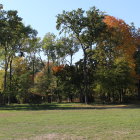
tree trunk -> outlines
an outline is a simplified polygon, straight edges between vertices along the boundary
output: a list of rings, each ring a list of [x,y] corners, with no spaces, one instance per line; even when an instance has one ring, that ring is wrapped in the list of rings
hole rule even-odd
[[[123,87],[120,91],[120,103],[124,102],[123,101],[123,97],[124,95],[123,91]]]
[[[70,99],[71,104],[73,101],[73,95],[70,95],[69,97]]]
[[[84,103],[84,98],[83,91],[80,87],[79,99],[80,103]]]
[[[35,59],[36,61],[35,53],[33,53],[32,66],[33,78],[33,87],[34,85],[35,73]]]
[[[6,47],[8,46],[5,46],[5,67],[4,80],[4,91],[6,91],[7,85],[7,76],[8,64],[6,52],[7,52],[7,48]]]
[[[138,81],[138,100],[140,100],[140,78]]]
[[[10,92],[8,94],[8,104],[10,104],[10,96],[12,89],[12,58],[10,61]]]
[[[70,55],[70,66],[72,66],[72,60],[73,62],[72,58],[73,60],[73,55]]]
[[[4,73],[4,91],[6,91],[6,88],[7,88],[7,69],[8,69],[8,67],[7,64],[5,64],[5,73]],[[7,62],[6,62],[7,63]]]
[[[109,92],[108,95],[108,102],[111,102],[111,96]]]
[[[35,73],[35,69],[34,60],[34,58],[32,62],[33,72],[33,85],[34,87],[34,83]]]
[[[84,90],[85,100],[85,104],[89,103],[88,102],[87,93],[88,95],[87,90],[87,85],[88,87],[87,80],[87,54],[85,49],[84,51]]]
[[[33,86],[34,84],[35,72],[35,68],[34,61],[33,59]]]
[[[50,62],[49,58],[49,54],[47,55],[48,57],[48,62],[47,66],[48,70],[48,74],[50,74],[50,64],[49,60]]]

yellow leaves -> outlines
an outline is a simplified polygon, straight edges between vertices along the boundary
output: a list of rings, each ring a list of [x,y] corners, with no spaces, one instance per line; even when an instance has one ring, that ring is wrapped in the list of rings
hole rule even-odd
[[[125,62],[125,58],[123,57],[118,57],[120,58],[116,58],[114,62],[116,63],[114,64],[119,64],[121,62]]]
[[[38,72],[35,74],[35,80],[34,78],[35,82],[36,83],[40,82],[45,75],[46,74],[42,71]]]
[[[12,67],[13,67],[15,73],[16,71],[16,74],[20,75],[24,73],[26,73],[27,69],[27,64],[23,57],[17,57],[15,58],[14,58]]]
[[[3,89],[3,85],[4,77],[4,70],[0,70],[0,93]]]

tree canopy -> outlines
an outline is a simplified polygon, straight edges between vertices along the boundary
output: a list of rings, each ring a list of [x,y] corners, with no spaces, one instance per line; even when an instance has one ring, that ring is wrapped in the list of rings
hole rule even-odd
[[[131,102],[132,101],[139,100],[140,96],[140,58],[139,60],[140,52],[140,29],[135,27],[134,23],[129,25],[125,21],[106,14],[95,7],[93,7],[86,11],[80,8],[76,10],[68,11],[64,11],[60,14],[57,15],[56,28],[60,33],[59,37],[53,33],[48,33],[42,38],[37,37],[37,31],[30,26],[25,26],[21,17],[18,16],[18,12],[13,10],[6,11],[4,10],[0,10],[0,84],[0,98],[1,104],[12,103],[36,103],[57,101],[82,102],[87,103],[99,101],[105,103]],[[83,57],[74,63],[73,59],[78,51],[82,51]]]

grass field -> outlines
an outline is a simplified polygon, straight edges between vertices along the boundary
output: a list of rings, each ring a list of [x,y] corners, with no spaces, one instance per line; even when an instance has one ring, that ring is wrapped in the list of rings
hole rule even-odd
[[[132,105],[97,105],[71,104],[68,103],[64,104],[58,104],[52,103],[54,104],[38,105],[22,105],[0,106],[0,140],[140,140],[140,107]]]

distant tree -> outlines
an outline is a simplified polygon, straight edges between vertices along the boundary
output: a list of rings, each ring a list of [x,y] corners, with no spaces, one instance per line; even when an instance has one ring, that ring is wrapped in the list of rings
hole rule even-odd
[[[50,70],[50,69],[49,66],[50,66],[49,63],[50,65],[50,60],[54,61],[56,59],[55,56],[55,45],[56,41],[55,43],[56,39],[56,36],[55,35],[51,33],[47,33],[44,37],[42,41],[42,48],[44,53],[47,57],[47,61],[48,65],[47,63],[48,67],[47,66],[48,70],[48,74]]]
[[[30,61],[32,66],[32,71],[33,79],[33,83],[34,85],[34,80],[35,74],[37,71],[37,67],[36,69],[37,65],[36,67],[37,56],[37,52],[38,54],[41,48],[41,44],[42,46],[40,39],[41,38],[31,38],[27,40],[26,43],[27,43],[25,47],[25,52],[27,53],[28,61]]]
[[[29,67],[27,60],[22,57],[21,57],[18,56],[13,59],[12,70],[12,90],[10,91],[11,95],[11,99],[15,99],[14,98],[20,103],[22,103],[26,102],[26,101],[28,97],[28,93],[29,93],[28,91],[32,83],[32,79],[29,69],[28,65]]]
[[[61,38],[62,42],[62,44],[64,47],[63,48],[65,49],[63,49],[65,53],[65,55],[70,57],[70,61],[67,60],[68,63],[69,61],[69,65],[72,66],[73,64],[73,57],[75,53],[79,51],[80,45],[78,41],[77,41],[73,35],[69,35],[69,37],[63,37]]]
[[[48,64],[47,63],[43,69],[35,74],[35,79],[34,79],[35,81],[33,89],[32,87],[31,90],[33,93],[33,94],[37,94],[41,96],[46,96],[50,94],[53,94],[55,87],[56,84],[54,83],[56,83],[55,78],[52,71],[53,64],[51,62],[49,65],[50,65],[49,67],[50,71],[48,73]]]

